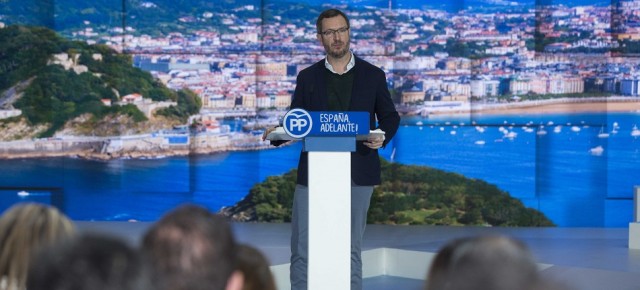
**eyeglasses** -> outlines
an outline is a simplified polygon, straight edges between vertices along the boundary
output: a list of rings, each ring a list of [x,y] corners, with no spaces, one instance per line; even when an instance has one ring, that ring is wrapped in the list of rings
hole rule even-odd
[[[325,37],[329,37],[335,35],[335,34],[342,35],[350,29],[348,28],[350,27],[346,26],[338,29],[329,29],[319,33]]]

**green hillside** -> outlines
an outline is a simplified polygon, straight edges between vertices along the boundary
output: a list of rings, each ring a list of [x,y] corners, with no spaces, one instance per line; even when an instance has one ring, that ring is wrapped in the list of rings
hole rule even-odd
[[[382,184],[374,188],[368,219],[368,223],[383,224],[443,225],[519,226],[555,226],[552,222],[537,210],[525,207],[521,202],[493,185],[481,180],[467,178],[461,175],[427,167],[403,165],[382,160]],[[223,209],[223,213],[236,219],[246,221],[273,222],[289,222],[291,218],[291,207],[297,171],[293,170],[283,175],[271,177],[253,187],[248,196],[233,207]]]
[[[189,115],[197,113],[201,106],[199,97],[190,91],[174,92],[152,77],[149,73],[133,67],[130,55],[120,54],[105,45],[91,45],[81,42],[65,40],[49,29],[40,27],[9,26],[0,30],[0,93],[7,95],[21,93],[21,91],[12,92],[17,87],[25,87],[22,96],[10,105],[22,111],[22,115],[31,125],[50,124],[49,129],[42,136],[51,136],[69,120],[86,113],[91,114],[99,120],[107,115],[124,114],[131,116],[137,122],[147,118],[133,105],[118,106],[105,106],[101,100],[106,99],[117,102],[121,96],[136,93],[156,101],[178,101],[178,107],[164,109],[160,114],[185,121]],[[53,64],[60,54],[74,61],[75,66],[84,67],[88,71],[78,73],[71,69],[65,69],[61,64]]]

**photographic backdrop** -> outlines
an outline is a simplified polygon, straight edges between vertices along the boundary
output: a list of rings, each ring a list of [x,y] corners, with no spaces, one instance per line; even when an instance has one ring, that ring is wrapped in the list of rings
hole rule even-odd
[[[387,74],[389,89],[403,120],[394,139],[380,154],[391,163],[432,168],[493,184],[526,207],[540,212],[559,227],[625,227],[633,220],[633,187],[640,184],[640,100],[638,91],[640,28],[640,1],[433,1],[403,0],[376,1],[196,0],[109,1],[51,0],[28,1],[0,0],[0,122],[0,169],[0,211],[22,200],[54,204],[76,220],[155,220],[178,203],[195,202],[215,211],[234,205],[247,196],[251,188],[271,176],[281,176],[297,166],[299,143],[275,149],[259,139],[265,127],[275,125],[288,108],[298,72],[323,58],[323,50],[316,38],[315,19],[324,8],[340,8],[350,17],[351,48],[355,54],[382,68]]]

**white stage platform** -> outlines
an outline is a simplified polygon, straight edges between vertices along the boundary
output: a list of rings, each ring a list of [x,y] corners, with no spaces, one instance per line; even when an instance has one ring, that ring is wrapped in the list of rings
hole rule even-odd
[[[506,235],[523,241],[531,250],[539,263],[541,274],[564,283],[576,290],[640,290],[640,250],[628,249],[629,230],[625,228],[506,228],[468,227],[368,225],[365,233],[363,253],[364,267],[364,290],[415,290],[422,289],[428,267],[437,250],[448,241],[458,237],[493,234]],[[233,228],[239,242],[250,244],[260,249],[269,259],[280,290],[288,289],[290,224],[244,223],[234,223]],[[97,231],[120,236],[137,246],[142,235],[151,224],[144,222],[77,222],[81,231]]]

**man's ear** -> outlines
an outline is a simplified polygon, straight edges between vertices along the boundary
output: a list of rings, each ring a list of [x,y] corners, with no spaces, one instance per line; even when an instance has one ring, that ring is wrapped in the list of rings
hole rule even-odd
[[[229,290],[242,290],[244,285],[244,275],[239,271],[237,270],[232,273],[227,282],[226,288],[224,289]]]

